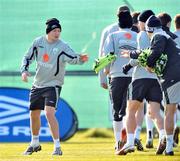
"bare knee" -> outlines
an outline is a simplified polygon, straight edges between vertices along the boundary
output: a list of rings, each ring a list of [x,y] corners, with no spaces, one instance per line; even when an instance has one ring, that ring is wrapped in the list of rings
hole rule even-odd
[[[34,110],[30,112],[30,115],[31,119],[35,120],[33,119],[39,119],[40,117],[41,110]]]
[[[132,100],[130,101],[128,101],[128,111],[131,112],[135,113],[138,109],[139,108],[141,107],[141,102]]]
[[[45,113],[47,120],[49,120],[53,118],[54,116],[54,114],[50,113],[52,112],[46,111]]]
[[[148,117],[152,119],[153,121],[155,119],[155,115],[154,117],[153,112],[149,111],[148,112]]]
[[[45,108],[45,114],[48,121],[54,119],[55,117],[55,109],[52,107],[49,107]]]
[[[160,115],[159,111],[153,111],[153,110],[149,112],[150,118],[154,120],[155,119],[159,118],[160,116]]]
[[[151,119],[153,119],[153,120],[161,117],[160,112],[160,104],[156,102],[150,102],[148,108],[148,113]]]

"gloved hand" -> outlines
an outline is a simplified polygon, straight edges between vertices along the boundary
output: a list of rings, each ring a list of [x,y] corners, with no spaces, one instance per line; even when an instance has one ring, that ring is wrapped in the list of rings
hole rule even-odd
[[[134,66],[132,66],[129,64],[125,64],[123,67],[123,73],[127,75],[129,70],[133,67]]]

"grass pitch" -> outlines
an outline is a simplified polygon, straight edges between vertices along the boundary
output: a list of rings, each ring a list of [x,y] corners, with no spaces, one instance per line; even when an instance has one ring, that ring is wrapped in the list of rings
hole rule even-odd
[[[63,156],[51,156],[53,148],[53,143],[42,143],[42,151],[34,153],[30,156],[22,156],[23,151],[28,147],[28,143],[0,143],[0,161],[46,161],[50,160],[57,161],[55,160],[70,161],[118,161],[116,160],[123,161],[180,161],[180,146],[174,148],[175,156],[166,156],[162,155],[156,156],[155,153],[156,148],[150,150],[146,149],[142,152],[136,151],[125,156],[118,156],[114,155],[114,143],[113,134],[111,130],[101,129],[92,129],[90,130],[77,132],[76,135],[67,141],[60,143],[63,151]],[[144,146],[145,144],[146,136],[144,132],[141,136],[142,141]],[[157,139],[154,139],[154,146],[157,147]]]

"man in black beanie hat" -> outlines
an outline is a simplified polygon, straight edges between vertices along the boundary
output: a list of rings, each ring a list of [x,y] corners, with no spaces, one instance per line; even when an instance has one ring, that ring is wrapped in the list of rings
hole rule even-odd
[[[46,22],[47,27],[46,30],[46,34],[47,34],[51,31],[56,28],[59,28],[61,33],[61,30],[62,32],[61,26],[58,19],[54,18],[50,18],[52,19],[48,19]]]
[[[159,77],[162,88],[165,98],[165,110],[166,108],[164,124],[166,132],[166,144],[165,155],[174,155],[173,148],[173,141],[174,119],[174,114],[176,111],[176,106],[180,101],[180,69],[179,71],[180,65],[180,48],[178,48],[176,43],[174,42],[170,36],[166,34],[166,32],[162,30],[160,21],[156,16],[152,16],[147,20],[146,25],[146,30],[151,40],[151,48],[150,46],[151,53],[149,57],[147,59],[147,65],[146,69],[150,72],[152,72],[157,60],[159,59],[162,54],[162,53],[167,55],[167,62],[165,68],[162,73],[162,77]],[[130,57],[134,59],[138,58],[138,57],[141,52],[142,51],[123,51],[122,54],[126,57]]]
[[[59,38],[60,33],[62,30],[61,26],[58,19],[54,18],[50,18],[52,19],[48,19],[46,22],[46,30],[47,40],[49,41],[53,41],[53,42],[58,40]]]
[[[162,78],[160,80],[165,97],[166,109],[164,122],[166,133],[166,146],[165,155],[174,155],[173,148],[173,142],[174,120],[174,115],[176,111],[176,106],[180,101],[180,70],[179,72],[180,64],[180,48],[178,48],[176,43],[173,40],[166,32],[162,30],[161,25],[161,20],[154,16],[151,16],[147,21],[146,26],[146,30],[148,34],[151,39],[151,47],[152,53],[147,60],[147,65],[148,65],[147,69],[151,72],[153,67],[154,67],[156,60],[160,57],[162,53],[167,54],[168,60],[168,61],[164,70]]]
[[[163,142],[165,133],[163,123],[163,117],[159,114],[161,101],[160,98],[157,102],[157,98],[161,96],[162,98],[162,94],[161,89],[155,84],[159,84],[157,80],[157,76],[153,73],[149,73],[142,67],[139,66],[135,71],[136,75],[141,75],[142,78],[147,78],[147,80],[140,79],[145,82],[144,83],[152,81],[154,82],[152,87],[156,88],[156,101],[148,101],[147,103],[148,105],[146,109],[147,109],[146,116],[146,121],[147,133],[146,148],[152,148],[153,146],[153,127],[155,122],[156,122],[156,126],[155,126],[159,132],[159,144],[157,148],[156,154],[162,153],[163,149],[163,145],[165,145],[160,142]],[[140,32],[138,36],[138,49],[142,49],[149,48],[150,46],[150,40],[146,32],[145,31],[145,24],[149,17],[156,14],[151,10],[145,10],[143,11],[142,11],[138,18],[140,30]],[[157,123],[155,120],[153,124],[153,118],[157,120]],[[151,90],[152,88],[149,90],[149,93],[151,93]],[[145,88],[148,89],[148,86]],[[141,89],[136,89],[139,90]]]
[[[63,41],[59,39],[61,31],[62,31],[61,26],[59,22],[56,18],[52,18],[47,20],[46,25],[47,25],[46,30],[46,36],[41,36],[35,39],[32,45],[27,52],[22,61],[21,72],[22,81],[27,82],[30,75],[28,71],[30,65],[35,59],[37,64],[36,69],[36,73],[34,79],[33,86],[30,92],[30,106],[29,108],[30,112],[31,132],[32,136],[30,145],[24,153],[24,155],[30,155],[33,153],[41,150],[41,146],[39,142],[40,118],[41,110],[44,110],[52,136],[54,143],[54,150],[52,155],[62,155],[61,146],[60,148],[59,124],[57,120],[55,115],[57,108],[57,103],[60,96],[61,89],[64,82],[65,69],[66,63],[73,64],[82,64],[89,60],[87,54],[77,54],[68,44]]]
[[[162,29],[162,25],[160,19],[153,15],[151,16],[150,16],[145,25],[145,31],[148,33],[146,34],[155,33],[155,30]]]

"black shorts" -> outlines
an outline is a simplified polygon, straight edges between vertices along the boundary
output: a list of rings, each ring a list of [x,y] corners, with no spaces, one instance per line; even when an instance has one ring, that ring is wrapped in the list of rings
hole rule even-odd
[[[30,110],[35,110],[39,109],[40,110],[44,110],[45,105],[46,106],[50,106],[55,108],[56,109],[57,107],[58,99],[60,95],[61,89],[61,87],[57,86],[59,87],[49,87],[41,88],[37,88],[33,86],[30,92]]]
[[[144,78],[142,79],[138,79],[132,82],[130,85],[128,93],[129,98],[127,99],[132,100],[136,100],[142,102],[144,98],[145,99],[149,102],[149,101],[161,103],[162,99],[162,93],[160,85],[158,81],[159,80],[148,78]]]

